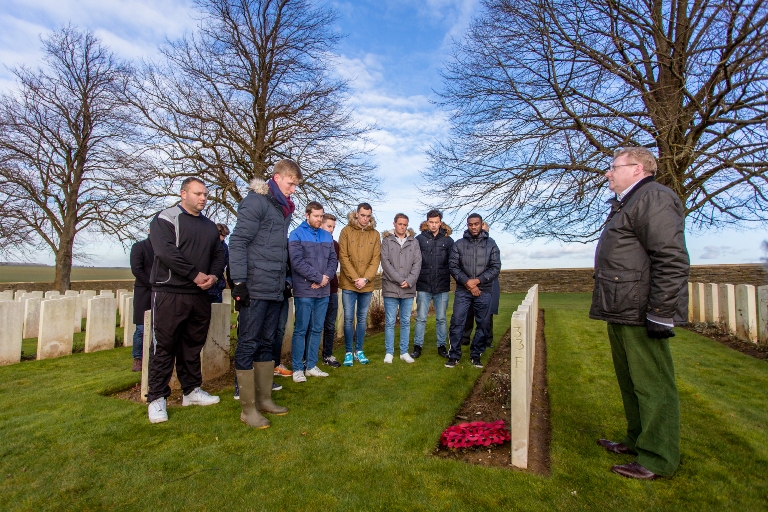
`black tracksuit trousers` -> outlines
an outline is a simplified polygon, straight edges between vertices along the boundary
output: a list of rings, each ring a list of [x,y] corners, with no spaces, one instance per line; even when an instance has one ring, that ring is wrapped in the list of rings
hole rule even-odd
[[[170,396],[171,392],[169,385],[175,364],[177,376],[184,393],[188,394],[202,383],[201,361],[200,354],[206,341],[211,317],[211,302],[205,293],[187,294],[152,291],[152,311],[153,341],[150,347],[147,402],[151,402],[156,399]]]

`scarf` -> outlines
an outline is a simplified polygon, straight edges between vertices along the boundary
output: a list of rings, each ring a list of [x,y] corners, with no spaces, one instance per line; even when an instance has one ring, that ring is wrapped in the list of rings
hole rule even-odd
[[[284,217],[287,218],[291,216],[295,210],[295,205],[289,196],[285,196],[280,190],[273,177],[267,181],[270,191],[273,196],[281,206],[283,210]]]

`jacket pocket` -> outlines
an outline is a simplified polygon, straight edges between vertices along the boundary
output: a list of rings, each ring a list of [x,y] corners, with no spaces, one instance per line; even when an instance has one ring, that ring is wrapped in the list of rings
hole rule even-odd
[[[596,273],[598,296],[598,303],[600,312],[613,317],[636,317],[639,311],[640,291],[640,282],[643,272],[632,270],[608,270],[598,269]]]

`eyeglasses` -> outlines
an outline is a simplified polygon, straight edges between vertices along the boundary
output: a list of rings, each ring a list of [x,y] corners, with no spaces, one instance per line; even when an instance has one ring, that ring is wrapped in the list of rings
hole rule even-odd
[[[607,172],[615,172],[618,167],[632,166],[641,165],[636,163],[631,163],[629,164],[624,164],[616,165],[612,165]]]

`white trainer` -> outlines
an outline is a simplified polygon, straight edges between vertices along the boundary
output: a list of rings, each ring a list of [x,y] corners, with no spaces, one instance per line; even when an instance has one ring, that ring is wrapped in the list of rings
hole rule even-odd
[[[389,354],[389,353],[385,355],[384,359],[384,363],[391,364],[393,361],[393,354]]]
[[[164,422],[168,421],[168,417],[166,407],[166,397],[161,397],[151,402],[148,407],[148,418],[151,423],[157,423]]]
[[[187,395],[183,395],[182,400],[182,406],[198,405],[205,406],[219,403],[221,397],[210,395],[199,387],[197,387]]]
[[[321,377],[327,377],[329,374],[321,370],[316,366],[314,366],[314,367],[306,371],[306,376]]]
[[[406,362],[407,363],[414,363],[415,361],[408,353],[404,353],[400,355],[400,358],[401,360]]]
[[[292,375],[293,381],[298,383],[302,382],[306,382],[306,378],[303,371],[294,371]]]

